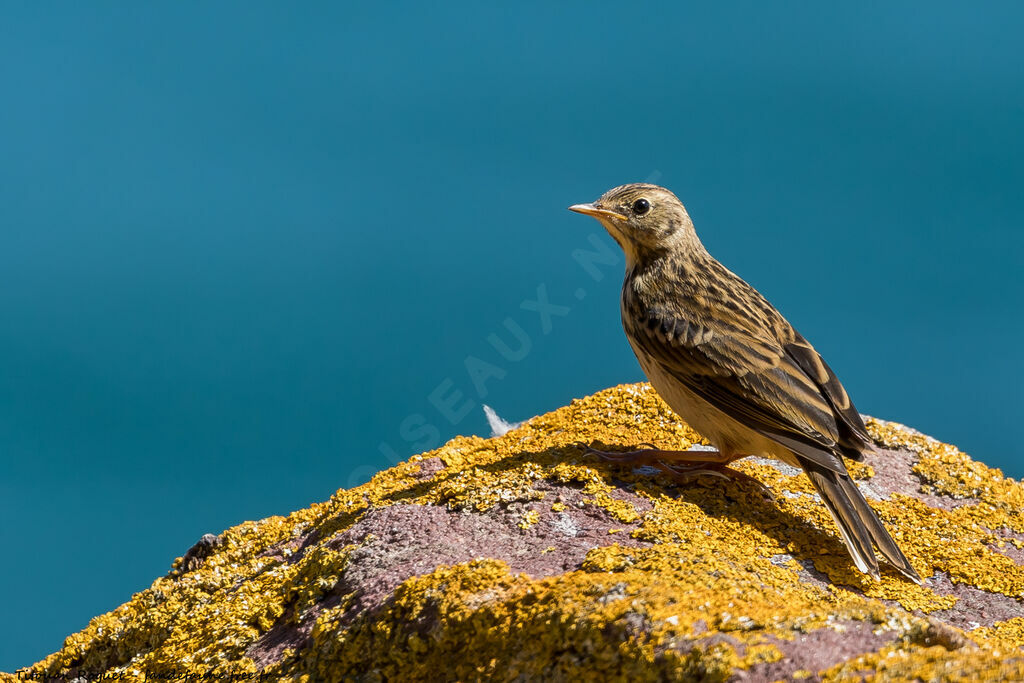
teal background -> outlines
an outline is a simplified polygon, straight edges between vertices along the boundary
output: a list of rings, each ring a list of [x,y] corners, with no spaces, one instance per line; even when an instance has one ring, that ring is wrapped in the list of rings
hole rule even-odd
[[[1022,214],[1024,210],[1024,4],[870,3],[851,9],[800,3],[661,4],[521,3],[506,8],[463,2],[432,6],[331,3],[299,10],[276,3],[157,3],[6,3],[0,15],[0,543],[0,669],[13,671],[59,648],[64,637],[145,587],[204,533],[309,505],[434,442],[461,433],[487,434],[479,393],[465,370],[468,355],[493,365],[483,400],[511,421],[532,416],[609,385],[642,379],[617,321],[621,259],[596,281],[571,257],[600,226],[564,209],[620,183],[652,179],[678,192],[711,252],[768,296],[829,360],[863,412],[908,423],[1020,477]],[[508,317],[530,337],[530,351],[513,363],[486,343]],[[427,398],[440,385],[474,402],[454,425]],[[542,285],[552,303],[568,307],[544,335],[539,315],[520,306]]]

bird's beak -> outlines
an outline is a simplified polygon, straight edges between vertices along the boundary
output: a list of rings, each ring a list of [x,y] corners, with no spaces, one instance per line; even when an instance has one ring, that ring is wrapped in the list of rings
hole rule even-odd
[[[621,221],[625,221],[627,217],[617,212],[597,207],[592,203],[576,204],[567,208],[572,211],[582,214],[588,215],[597,218],[609,218]]]

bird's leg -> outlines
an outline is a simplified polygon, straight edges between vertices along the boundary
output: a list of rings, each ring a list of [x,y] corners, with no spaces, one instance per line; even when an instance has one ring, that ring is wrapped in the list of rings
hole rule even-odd
[[[750,483],[767,495],[770,500],[774,500],[774,496],[766,486],[756,478],[728,467],[728,463],[745,456],[733,454],[724,454],[715,449],[701,448],[686,450],[665,450],[659,449],[650,444],[639,444],[648,447],[633,451],[619,452],[601,451],[581,443],[578,446],[587,454],[595,455],[606,461],[622,464],[639,465],[651,465],[678,481],[687,482],[700,475],[716,476],[728,480]]]
[[[665,450],[659,449],[650,444],[639,444],[648,447],[632,451],[620,452],[610,452],[598,450],[581,443],[579,445],[585,454],[592,454],[611,462],[631,464],[650,464],[656,461],[677,462],[692,464],[711,464],[724,465],[743,456],[731,455],[726,455],[715,449],[702,448],[686,450]]]

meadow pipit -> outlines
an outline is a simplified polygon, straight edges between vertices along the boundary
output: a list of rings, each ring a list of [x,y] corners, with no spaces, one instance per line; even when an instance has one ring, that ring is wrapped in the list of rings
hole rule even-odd
[[[621,315],[625,333],[647,378],[667,404],[718,449],[714,451],[639,450],[624,455],[628,459],[682,464],[683,468],[721,467],[735,459],[751,455],[773,457],[803,469],[834,518],[857,569],[878,579],[880,569],[872,545],[902,574],[918,583],[921,579],[849,476],[843,458],[860,461],[874,447],[863,421],[838,379],[818,353],[761,294],[714,259],[704,248],[682,203],[672,192],[652,184],[631,184],[613,188],[593,203],[573,205],[570,210],[595,217],[624,250],[627,268],[621,295]],[[601,454],[621,461],[624,454]]]

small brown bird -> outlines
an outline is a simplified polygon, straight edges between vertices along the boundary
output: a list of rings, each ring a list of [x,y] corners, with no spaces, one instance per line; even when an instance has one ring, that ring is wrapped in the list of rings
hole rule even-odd
[[[874,447],[863,421],[840,382],[821,356],[761,294],[714,259],[704,248],[682,203],[672,192],[652,184],[631,184],[613,188],[593,203],[570,206],[570,210],[595,217],[618,243],[626,255],[626,273],[621,296],[621,317],[626,335],[646,376],[666,403],[717,448],[717,452],[645,450],[624,454],[633,460],[719,466],[748,455],[773,457],[803,469],[827,506],[858,569],[879,579],[879,566],[872,545],[902,574],[918,583],[921,579],[849,476],[843,458],[861,461]],[[623,454],[602,454],[620,460]]]

